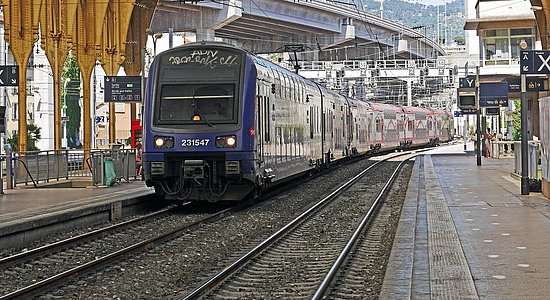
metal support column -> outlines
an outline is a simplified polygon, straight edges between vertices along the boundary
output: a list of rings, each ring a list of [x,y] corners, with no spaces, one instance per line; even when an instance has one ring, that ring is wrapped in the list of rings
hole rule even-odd
[[[521,73],[521,138],[521,195],[529,195],[530,191],[529,190],[528,165],[528,142],[527,117],[528,101],[526,93],[526,75]]]
[[[476,71],[475,90],[476,112],[476,139],[477,147],[476,151],[477,159],[477,165],[481,167],[481,137],[480,126],[481,124],[480,115],[479,90],[480,85],[479,84],[479,75],[480,71],[479,66],[476,66]]]

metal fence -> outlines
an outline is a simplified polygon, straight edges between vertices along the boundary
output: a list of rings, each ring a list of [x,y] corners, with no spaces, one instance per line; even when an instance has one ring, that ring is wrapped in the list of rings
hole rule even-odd
[[[137,178],[136,149],[112,149],[110,150],[105,150],[93,152],[91,156],[93,175],[93,181],[95,185],[107,185],[106,180],[106,166],[105,162],[108,158],[112,161],[117,182],[124,180],[129,181],[131,177]]]
[[[542,168],[540,159],[541,149],[541,141],[529,141],[528,146],[528,179],[538,180],[542,179]],[[515,162],[515,173],[521,175],[522,168],[521,159],[522,155],[521,150],[521,142],[516,141],[514,146]]]
[[[105,159],[112,159],[117,181],[119,182],[123,179],[128,181],[132,176],[135,180],[137,176],[136,165],[136,149],[123,149],[115,147],[111,149],[93,149],[90,153],[90,158],[86,159],[83,151],[73,150],[56,150],[7,153],[7,161],[12,162],[7,165],[6,173],[7,187],[12,188],[19,184],[35,184],[53,181],[58,181],[62,179],[68,180],[72,178],[91,178],[94,185],[105,185]]]

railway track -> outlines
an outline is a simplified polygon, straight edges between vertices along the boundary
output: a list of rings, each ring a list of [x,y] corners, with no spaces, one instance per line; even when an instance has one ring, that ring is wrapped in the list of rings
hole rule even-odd
[[[365,228],[371,223],[380,204],[403,164],[392,163],[384,160],[378,162],[362,172],[328,195],[241,257],[188,294],[184,299],[197,299],[203,297],[210,299],[299,298],[323,298],[329,292],[334,292],[332,285],[349,255],[358,241],[364,237]],[[387,175],[374,177],[373,170]]]
[[[135,219],[84,234],[0,259],[0,269],[4,271],[0,276],[0,299],[26,299],[69,281],[75,275],[81,275],[102,267],[112,262],[142,250],[155,244],[163,242],[181,234],[186,231],[206,222],[214,220],[235,209],[235,207],[225,208],[213,213],[191,213],[183,216],[174,214],[174,212],[181,211],[180,207],[170,207]],[[180,219],[176,221],[166,221],[172,218]],[[191,203],[183,205],[189,207]]]
[[[164,228],[167,218],[160,218],[156,224],[144,229],[137,229],[138,233],[118,235],[111,233],[102,234],[110,239],[86,242],[83,250],[78,246],[71,246],[66,250],[56,251],[52,254],[39,254],[37,259],[29,258],[25,261],[5,264],[0,275],[0,299],[9,299],[14,298],[27,299],[33,295],[42,295],[47,298],[139,298],[145,294],[168,298],[181,297],[213,275],[221,266],[229,264],[254,247],[255,243],[269,236],[292,217],[308,208],[315,199],[314,195],[328,194],[345,178],[349,179],[374,162],[372,160],[355,162],[344,168],[338,168],[337,175],[329,173],[296,188],[284,189],[288,191],[267,201],[243,210],[241,205],[237,210],[218,217],[202,226],[184,229],[172,237],[160,238],[151,243],[161,232],[160,228]],[[119,240],[125,240],[124,236],[132,235],[138,238],[145,233],[153,235],[146,243],[144,236],[131,245],[117,247],[121,249],[128,248],[129,252],[113,254],[113,249],[105,249],[105,253],[92,252],[83,258],[88,258],[88,262],[98,260],[99,264],[92,263],[79,269],[85,261],[73,253],[89,252],[98,245],[114,245]],[[340,177],[353,169],[358,170],[349,176]],[[73,261],[73,265],[58,270],[69,261]],[[348,219],[357,218],[357,214],[352,213]],[[141,246],[132,247],[138,242],[144,242]],[[319,236],[326,235],[326,230],[318,233]],[[314,287],[310,287],[310,298],[314,291]],[[164,283],[159,285],[150,285],[151,282]],[[195,220],[205,216],[196,215]],[[340,248],[335,248],[334,253],[339,252]],[[78,274],[68,280],[71,274]],[[75,264],[76,259],[83,263]],[[187,219],[188,224],[194,220]],[[346,244],[340,240],[340,245]]]

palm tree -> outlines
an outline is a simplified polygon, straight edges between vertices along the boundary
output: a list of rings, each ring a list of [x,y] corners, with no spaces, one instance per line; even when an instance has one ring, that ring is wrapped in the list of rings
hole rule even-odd
[[[36,147],[36,143],[41,139],[41,128],[36,126],[35,124],[28,124],[27,129],[27,151],[39,151],[40,149]],[[20,148],[19,147],[19,142],[18,138],[19,138],[17,131],[12,136],[7,139],[7,143],[11,146],[12,150],[15,151]]]

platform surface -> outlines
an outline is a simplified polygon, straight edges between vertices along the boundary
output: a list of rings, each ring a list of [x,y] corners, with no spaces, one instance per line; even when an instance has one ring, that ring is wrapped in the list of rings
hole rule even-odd
[[[520,180],[512,176],[514,169],[514,157],[503,159],[482,158],[481,166],[477,166],[477,159],[470,144],[465,152],[463,143],[452,146],[439,147],[416,160],[391,255],[380,299],[550,299],[550,202],[540,193],[532,192],[528,195],[521,195]]]
[[[54,221],[56,217],[60,220],[81,214],[85,214],[97,209],[102,206],[109,205],[110,203],[143,197],[154,193],[154,189],[146,187],[143,181],[135,180],[137,181],[124,182],[108,187],[66,188],[46,188],[18,187],[15,189],[4,189],[4,194],[0,194],[0,234],[17,230],[16,227],[20,225],[22,230],[34,225],[28,224],[42,224],[39,219],[48,219]]]

